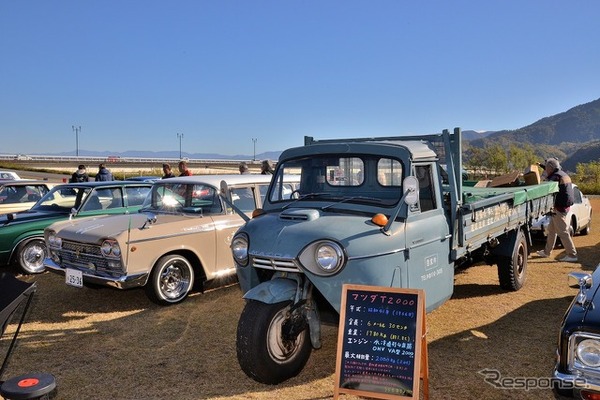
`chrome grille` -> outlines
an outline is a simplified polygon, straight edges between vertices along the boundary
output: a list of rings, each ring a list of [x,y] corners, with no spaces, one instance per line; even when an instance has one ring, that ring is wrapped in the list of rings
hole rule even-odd
[[[99,275],[120,276],[121,270],[115,270],[108,267],[108,259],[102,256],[100,247],[99,245],[89,244],[67,241],[62,241],[62,247],[57,252],[60,259],[61,266],[65,268],[72,268]]]
[[[253,267],[258,268],[274,270],[278,271],[295,272],[300,272],[295,260],[293,259],[261,257],[251,256],[251,263]]]
[[[75,242],[63,241],[62,246],[62,250],[74,252],[78,252],[81,254],[87,254],[92,255],[101,256],[100,246],[97,245],[80,243]]]

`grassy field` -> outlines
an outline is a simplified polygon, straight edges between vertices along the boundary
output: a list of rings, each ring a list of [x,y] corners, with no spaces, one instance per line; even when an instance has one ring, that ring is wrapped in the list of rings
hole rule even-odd
[[[236,361],[235,336],[237,321],[244,305],[238,285],[233,285],[192,296],[180,305],[165,308],[151,304],[141,290],[119,291],[111,289],[78,289],[65,286],[61,276],[45,273],[20,279],[38,282],[39,288],[4,379],[31,371],[51,372],[58,379],[58,399],[220,399],[279,399],[294,400],[329,399],[333,397],[337,340],[337,327],[325,327],[322,349],[313,352],[308,365],[300,375],[278,386],[261,385],[246,377]],[[579,263],[571,264],[530,256],[527,284],[519,292],[504,292],[498,287],[496,267],[477,266],[456,272],[454,297],[426,317],[431,399],[552,399],[548,389],[500,389],[487,382],[480,371],[487,369],[497,370],[503,378],[527,377],[543,379],[550,376],[554,363],[558,330],[563,314],[577,290],[567,287],[567,273],[577,270],[592,271],[600,260],[600,234],[593,229],[591,235],[574,237],[579,253]],[[2,359],[8,343],[3,339],[0,348]],[[600,209],[600,200],[592,199],[593,208]],[[538,243],[531,251],[540,250],[543,243]],[[562,253],[558,248],[552,256],[557,257]]]

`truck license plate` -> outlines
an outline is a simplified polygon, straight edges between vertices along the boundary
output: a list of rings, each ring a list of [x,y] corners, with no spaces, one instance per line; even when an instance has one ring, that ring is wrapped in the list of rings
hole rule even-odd
[[[83,287],[83,276],[81,271],[72,269],[66,269],[65,277],[65,281],[67,285],[78,287],[80,288]]]

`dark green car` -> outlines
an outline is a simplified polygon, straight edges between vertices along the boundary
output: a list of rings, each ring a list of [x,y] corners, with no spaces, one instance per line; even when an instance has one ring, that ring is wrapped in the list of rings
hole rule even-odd
[[[140,208],[152,184],[147,182],[123,181],[111,181],[107,182],[96,182],[65,184],[56,186],[44,196],[29,210],[4,215],[0,215],[0,266],[6,266],[16,262],[25,273],[30,274],[41,273],[44,269],[43,261],[47,255],[47,251],[43,236],[45,228],[55,222],[67,219],[112,214],[123,214],[137,212]]]

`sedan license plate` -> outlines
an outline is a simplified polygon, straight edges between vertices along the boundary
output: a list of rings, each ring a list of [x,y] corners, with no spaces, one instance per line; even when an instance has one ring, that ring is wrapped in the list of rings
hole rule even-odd
[[[81,271],[72,269],[66,269],[65,278],[65,283],[68,285],[78,287],[80,288],[83,287],[83,275]]]

